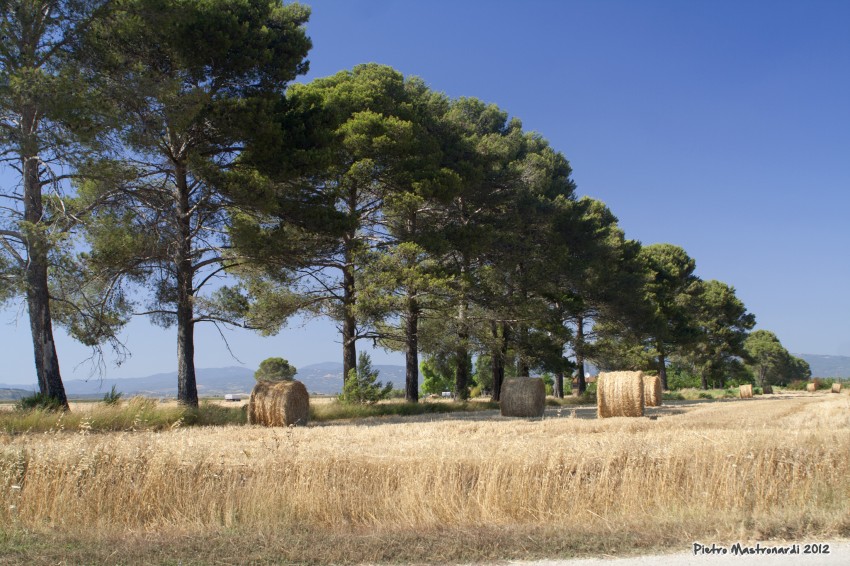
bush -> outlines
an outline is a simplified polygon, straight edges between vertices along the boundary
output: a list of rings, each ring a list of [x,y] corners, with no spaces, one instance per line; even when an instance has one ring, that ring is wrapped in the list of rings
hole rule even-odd
[[[117,405],[120,401],[123,393],[117,391],[115,385],[113,385],[110,391],[105,394],[102,400],[104,404],[111,405]]]
[[[805,391],[808,382],[800,380],[794,380],[787,385],[786,389],[789,390],[801,391]]]
[[[710,393],[706,392],[701,392],[698,394],[698,398],[701,399],[712,399],[714,398]]]
[[[764,393],[762,388],[760,387],[754,387],[753,390],[753,394],[756,395],[763,395]]]
[[[362,351],[358,358],[357,368],[350,370],[348,377],[345,381],[342,394],[338,397],[343,403],[354,404],[373,404],[380,400],[387,398],[392,390],[391,382],[385,386],[377,380],[379,372],[372,369],[370,356]]]
[[[58,399],[39,392],[29,396],[21,398],[15,406],[17,410],[26,411],[39,410],[49,412],[64,411],[64,406]]]

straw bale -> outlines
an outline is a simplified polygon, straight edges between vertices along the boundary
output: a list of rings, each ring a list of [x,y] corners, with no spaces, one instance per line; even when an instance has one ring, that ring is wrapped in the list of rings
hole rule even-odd
[[[295,380],[291,381],[261,381],[256,384],[251,394],[248,406],[248,423],[268,426],[306,425],[309,419],[309,395],[303,383]]]
[[[656,407],[662,405],[663,398],[663,394],[660,377],[655,375],[643,375],[644,396],[645,406],[648,407]]]
[[[749,398],[753,398],[753,388],[752,384],[744,384],[739,387],[740,394],[740,398],[745,399]]]
[[[839,383],[833,383],[831,388],[831,392],[834,393],[840,393],[841,391],[842,385]]]
[[[616,416],[638,417],[643,416],[644,408],[644,394],[643,373],[638,371],[621,371],[617,372],[604,372],[599,374],[597,381],[597,418],[618,417]]]
[[[541,378],[520,377],[506,380],[502,386],[500,398],[501,415],[512,417],[540,417],[544,414],[545,406],[545,386]]]
[[[816,391],[816,389],[817,387],[815,383],[809,383],[806,385],[806,389],[808,392],[812,392]]]

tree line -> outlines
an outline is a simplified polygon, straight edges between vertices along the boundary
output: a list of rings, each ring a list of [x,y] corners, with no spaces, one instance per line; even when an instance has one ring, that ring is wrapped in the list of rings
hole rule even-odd
[[[273,0],[10,0],[0,3],[0,155],[6,174],[0,230],[0,300],[23,297],[28,308],[39,391],[67,406],[52,330],[56,323],[89,347],[99,361],[109,346],[120,359],[127,353],[117,334],[131,316],[146,315],[155,324],[176,329],[179,401],[198,404],[194,365],[195,324],[234,325],[273,335],[294,315],[330,317],[339,324],[345,377],[357,368],[357,345],[362,339],[406,354],[406,400],[418,401],[421,355],[429,370],[450,379],[456,396],[466,399],[475,373],[498,400],[505,375],[552,372],[557,396],[575,370],[582,392],[586,360],[602,368],[657,370],[666,390],[669,369],[698,377],[703,388],[733,379],[782,382],[808,375],[805,363],[789,355],[771,332],[751,330],[756,322],[729,285],[696,277],[694,260],[674,244],[645,245],[627,238],[603,202],[577,195],[568,159],[502,109],[474,98],[452,99],[389,67],[370,63],[301,85],[292,81],[308,70],[307,6]]]

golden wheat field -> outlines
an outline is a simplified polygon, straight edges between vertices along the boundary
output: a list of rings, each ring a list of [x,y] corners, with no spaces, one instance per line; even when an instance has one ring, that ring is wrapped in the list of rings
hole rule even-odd
[[[245,426],[176,429],[164,432],[91,433],[84,430],[0,436],[0,529],[5,561],[107,561],[112,556],[129,563],[199,563],[210,563],[210,552],[222,561],[332,563],[400,561],[435,562],[630,552],[662,548],[683,549],[694,540],[794,540],[850,537],[850,395],[773,396],[752,400],[673,404],[647,409],[645,418],[589,419],[594,408],[548,409],[543,420],[511,419],[487,413],[385,419],[273,429]],[[125,554],[115,554],[115,541],[122,541]],[[62,540],[58,551],[46,540]]]

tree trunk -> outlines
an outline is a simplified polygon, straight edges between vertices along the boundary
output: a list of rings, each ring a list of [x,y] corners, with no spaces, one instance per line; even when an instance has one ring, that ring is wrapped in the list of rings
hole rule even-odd
[[[346,266],[343,270],[343,315],[342,334],[343,356],[343,383],[348,379],[350,371],[356,368],[357,357],[356,340],[357,327],[356,326],[356,318],[353,311],[355,306],[356,299],[354,286],[355,278],[353,272],[353,262],[348,259],[349,255],[347,252]]]
[[[528,362],[528,325],[521,325],[519,328],[519,346],[518,351],[519,355],[517,361],[517,377],[530,377],[530,370]]]
[[[419,381],[418,376],[419,372],[418,361],[418,330],[419,308],[414,291],[408,297],[405,334],[406,342],[406,365],[405,398],[407,402],[417,403],[419,396]]]
[[[469,398],[469,354],[467,345],[469,336],[466,317],[467,305],[465,300],[462,300],[459,307],[458,322],[458,329],[457,333],[458,341],[455,351],[456,364],[455,395],[458,399],[465,400]]]
[[[192,262],[192,243],[190,201],[186,165],[177,163],[175,167],[175,175],[177,195],[177,223],[180,240],[178,244],[175,260],[177,285],[177,348],[178,382],[178,402],[191,407],[198,407],[198,398],[194,358],[194,293],[193,284],[194,268]]]
[[[659,369],[659,375],[661,382],[662,390],[667,391],[669,390],[667,381],[666,362],[665,354],[660,349],[659,351],[661,352],[658,357]]]
[[[27,263],[25,269],[26,295],[34,353],[34,358],[39,388],[41,393],[57,400],[66,410],[69,408],[60,370],[53,334],[48,277],[48,245],[45,234],[41,230],[43,218],[43,203],[38,169],[39,165],[37,143],[31,138],[22,148],[21,156],[24,190],[24,219],[27,225],[24,231],[27,251]],[[22,121],[30,131],[35,131],[35,111],[24,112]]]
[[[507,323],[503,322],[499,325],[501,328],[501,337],[499,333],[499,328],[495,322],[492,323],[492,332],[494,339],[499,339],[498,343],[498,347],[493,349],[491,362],[493,375],[493,389],[491,401],[500,402],[501,389],[504,382],[505,372],[505,362],[507,350],[507,342],[509,334],[509,328]]]
[[[564,396],[563,381],[564,383],[564,375],[563,371],[558,371],[555,375],[554,383],[553,392],[554,397],[559,398],[563,398]]]
[[[575,353],[577,368],[577,378],[578,394],[581,395],[586,391],[586,381],[584,367],[584,338],[583,317],[578,317],[577,320],[575,344]]]

